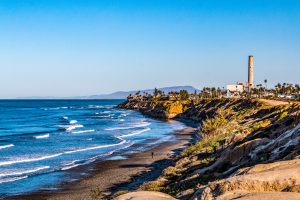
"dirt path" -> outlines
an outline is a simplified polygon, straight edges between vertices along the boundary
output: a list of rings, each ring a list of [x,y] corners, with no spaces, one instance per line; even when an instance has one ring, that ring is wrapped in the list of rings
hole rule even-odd
[[[259,100],[261,101],[268,104],[273,105],[271,106],[285,105],[290,104],[288,102],[276,100],[262,99]]]

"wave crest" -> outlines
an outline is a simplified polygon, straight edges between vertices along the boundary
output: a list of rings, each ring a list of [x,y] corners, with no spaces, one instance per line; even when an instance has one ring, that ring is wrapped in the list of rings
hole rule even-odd
[[[10,145],[6,145],[0,146],[0,150],[1,149],[9,148],[15,146],[12,144],[8,144]]]
[[[132,137],[130,136],[138,135],[151,130],[151,128],[144,128],[146,129],[135,131],[133,132],[128,134],[120,135],[119,138]]]
[[[122,141],[116,144],[102,145],[91,147],[80,149],[68,151],[60,153],[50,155],[34,158],[28,158],[17,160],[12,160],[0,162],[0,166],[10,165],[20,163],[25,163],[32,162],[49,159],[53,158],[66,154],[71,154],[79,152],[89,151],[90,150],[94,150],[98,149],[111,147],[116,146],[118,146],[126,143],[127,141],[119,137],[116,137]]]
[[[15,172],[7,173],[1,173],[0,176],[1,177],[15,176],[19,176],[21,175],[33,173],[39,171],[46,169],[48,169],[51,167],[49,166],[43,166],[41,167],[40,167],[28,170]]]
[[[87,130],[77,131],[71,132],[75,134],[84,133],[88,133],[95,132],[95,130],[93,129],[89,130]]]
[[[43,134],[45,135],[34,136],[35,139],[42,139],[47,138],[51,135],[47,134]]]
[[[0,185],[2,183],[13,182],[19,180],[28,178],[28,176],[24,176],[20,177],[8,178],[0,179]]]
[[[152,124],[148,122],[144,122],[140,124],[137,124],[125,127],[119,126],[121,127],[117,127],[107,128],[103,130],[109,131],[120,130],[124,130],[137,128],[146,127]]]

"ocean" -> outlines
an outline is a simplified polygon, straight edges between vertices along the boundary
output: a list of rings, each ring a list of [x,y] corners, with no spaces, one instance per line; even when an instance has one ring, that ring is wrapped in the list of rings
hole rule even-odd
[[[176,121],[161,121],[147,117],[136,111],[115,109],[115,106],[123,101],[121,100],[0,100],[0,197],[22,194],[42,190],[58,190],[57,186],[62,183],[71,182],[79,179],[89,174],[89,170],[74,174],[72,171],[78,167],[90,164],[96,161],[102,160],[125,159],[124,155],[143,151],[166,141],[177,140],[173,132],[186,128],[183,123]]]

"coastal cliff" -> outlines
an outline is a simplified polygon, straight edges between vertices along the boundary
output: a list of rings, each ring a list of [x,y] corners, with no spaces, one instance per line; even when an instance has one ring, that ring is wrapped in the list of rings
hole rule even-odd
[[[127,101],[119,105],[118,108],[138,110],[147,115],[164,119],[175,118],[193,120],[199,124],[199,141],[186,148],[174,161],[173,165],[165,169],[158,179],[142,185],[139,190],[148,191],[157,191],[167,193],[178,199],[255,199],[259,198],[266,199],[276,199],[280,198],[291,199],[300,199],[300,104],[269,104],[262,100],[242,99],[208,99],[195,102],[189,101],[141,101],[137,100]]]
[[[123,109],[128,109],[137,110],[149,116],[157,118],[168,119],[174,118],[176,117],[183,112],[187,102],[173,101],[146,101],[132,100],[130,101],[126,101],[123,103],[117,106],[118,108]]]

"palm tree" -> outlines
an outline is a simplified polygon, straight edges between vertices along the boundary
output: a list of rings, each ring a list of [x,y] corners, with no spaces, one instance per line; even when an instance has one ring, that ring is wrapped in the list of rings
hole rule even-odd
[[[211,88],[212,98],[213,98],[217,96],[216,93],[216,88],[214,87]]]
[[[261,98],[262,88],[262,84],[258,84],[256,87],[258,88],[258,94],[259,98]]]
[[[268,80],[266,78],[264,81],[266,89],[267,89],[267,84]]]
[[[287,83],[283,83],[282,88],[282,92],[285,96],[286,94],[286,89]]]
[[[289,84],[288,82],[286,89],[286,93],[287,95],[291,95],[293,91],[293,84]]]
[[[268,80],[266,79],[264,80],[265,86],[265,93],[268,93],[268,89],[267,84]]]
[[[275,95],[278,96],[281,91],[282,87],[283,86],[279,83],[275,85],[275,89],[276,93]]]
[[[218,99],[220,97],[222,97],[222,91],[219,86],[217,89],[217,95]]]

